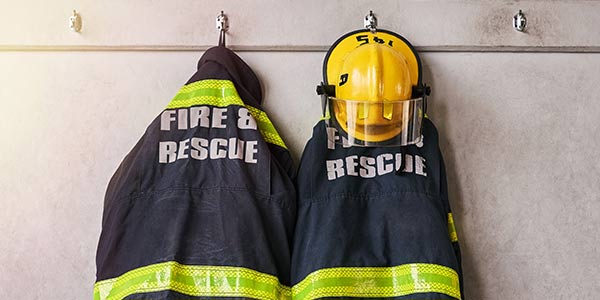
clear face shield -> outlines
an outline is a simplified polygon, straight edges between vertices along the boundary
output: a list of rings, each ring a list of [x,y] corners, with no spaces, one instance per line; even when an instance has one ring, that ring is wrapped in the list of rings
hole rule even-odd
[[[334,141],[349,146],[406,146],[420,142],[424,107],[424,97],[404,100],[389,100],[377,101],[351,100],[327,97],[327,106],[329,110],[329,117],[327,121],[327,126],[336,129],[341,138]]]

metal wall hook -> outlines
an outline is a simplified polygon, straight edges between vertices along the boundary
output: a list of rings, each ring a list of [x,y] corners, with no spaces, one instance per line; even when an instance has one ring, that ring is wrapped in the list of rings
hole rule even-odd
[[[365,16],[364,20],[364,24],[365,28],[369,29],[372,33],[375,33],[376,32],[377,24],[377,19],[371,10],[369,14]]]
[[[221,13],[217,16],[216,21],[216,26],[217,30],[227,32],[229,28],[228,18],[224,13],[222,10]]]
[[[73,10],[73,15],[69,17],[69,28],[75,32],[80,32],[82,27],[82,23],[81,16],[75,11],[77,10]]]
[[[520,9],[518,13],[514,15],[513,20],[513,26],[515,29],[516,30],[520,32],[524,32],[526,28],[527,24],[527,20],[525,16]]]
[[[225,40],[225,35],[229,28],[229,24],[227,16],[225,15],[223,11],[221,11],[221,13],[217,16],[216,21],[216,27],[219,32],[219,46],[224,46],[226,45]]]

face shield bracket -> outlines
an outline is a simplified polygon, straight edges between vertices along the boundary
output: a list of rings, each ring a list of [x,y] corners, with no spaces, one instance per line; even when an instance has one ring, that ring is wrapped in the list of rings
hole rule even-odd
[[[413,86],[413,97],[422,97],[423,99],[423,112],[426,113],[427,111],[427,98],[431,93],[431,87],[426,84],[420,84],[416,86]]]
[[[335,97],[335,85],[325,85],[324,82],[320,82],[322,83],[316,87],[316,93],[321,96],[321,100],[322,112],[323,117],[326,118],[327,111],[328,97]]]

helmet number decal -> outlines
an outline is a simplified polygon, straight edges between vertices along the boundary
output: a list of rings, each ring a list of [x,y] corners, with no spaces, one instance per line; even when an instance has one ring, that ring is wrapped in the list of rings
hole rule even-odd
[[[356,38],[357,42],[363,42],[359,44],[359,46],[370,43],[369,42],[369,39],[368,35],[357,35]],[[384,44],[386,42],[384,39],[378,38],[376,35],[374,38],[373,36],[373,41],[380,44]],[[393,40],[390,40],[386,43],[391,47],[393,47]]]
[[[356,36],[357,41],[360,42],[362,41],[364,43],[359,44],[359,46],[362,45],[369,43],[369,40],[367,35],[360,35]]]
[[[343,85],[347,82],[348,78],[348,73],[347,73],[340,75],[340,81],[338,85],[341,86]]]

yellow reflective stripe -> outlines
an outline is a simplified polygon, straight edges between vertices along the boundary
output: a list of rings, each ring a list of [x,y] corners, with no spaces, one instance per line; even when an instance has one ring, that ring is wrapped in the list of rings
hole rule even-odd
[[[194,82],[182,87],[172,100],[167,106],[167,109],[183,108],[198,105],[208,105],[220,107],[225,107],[231,105],[235,105],[244,106],[244,103],[238,94],[233,83],[228,80],[214,80],[209,79]]]
[[[454,222],[453,218],[452,213],[448,213],[448,225],[449,235],[452,242],[458,242],[458,238],[457,233]]]
[[[389,267],[346,267],[323,269],[311,273],[303,280],[292,288],[293,300],[309,300],[327,297],[344,297],[375,298],[398,297],[418,293],[439,293],[460,299],[460,291],[458,275],[456,271],[448,267],[434,264],[415,263]]]
[[[257,108],[245,104],[238,94],[233,83],[228,80],[217,80],[209,79],[191,83],[182,87],[177,94],[167,106],[166,109],[186,108],[198,105],[208,105],[218,107],[226,107],[232,105],[242,106],[248,109],[253,117],[256,121],[260,132],[266,142],[280,146],[287,149],[285,144],[265,112]]]
[[[169,290],[192,296],[215,297],[242,297],[274,300],[291,299],[291,288],[281,284],[276,276],[241,267],[217,266],[200,266],[184,265],[171,261],[167,262],[151,265],[132,270],[116,278],[100,281],[95,284],[94,293],[94,300],[111,300],[121,299],[134,294]]]
[[[418,293],[426,293],[430,292],[441,293],[460,299],[457,273],[450,268],[433,264],[410,264],[391,267],[363,267],[322,269],[312,273],[291,289],[281,284],[275,276],[240,267],[214,266],[195,266],[183,265],[176,262],[165,262],[135,269],[116,278],[96,282],[94,293],[94,300],[107,300],[120,299],[135,294],[169,290],[193,296],[216,297],[245,297],[259,299],[280,300],[292,298],[296,300],[309,300],[327,297],[395,297]]]
[[[257,122],[259,130],[266,142],[280,146],[287,149],[287,148],[284,142],[277,132],[277,131],[265,112],[251,106],[246,106],[246,107]]]

